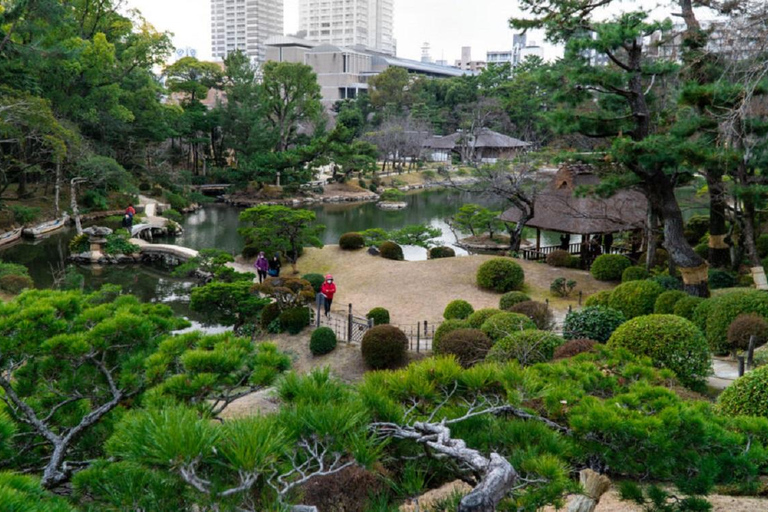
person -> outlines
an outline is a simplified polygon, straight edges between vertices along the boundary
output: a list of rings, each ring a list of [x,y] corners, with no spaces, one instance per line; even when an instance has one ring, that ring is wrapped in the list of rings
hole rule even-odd
[[[569,251],[570,247],[570,234],[564,233],[560,235],[560,249],[562,250]]]
[[[280,273],[281,265],[279,253],[277,253],[269,260],[268,267],[268,275],[272,277],[279,277]]]
[[[336,292],[336,286],[333,281],[333,276],[329,274],[325,276],[325,280],[321,288],[320,292],[323,296],[324,300],[324,306],[325,316],[328,317],[329,315],[334,295]]]
[[[263,251],[259,253],[259,254],[255,262],[254,267],[256,268],[260,284],[267,278],[267,272],[269,268],[269,263]]]
[[[133,219],[136,213],[136,211],[131,203],[129,204],[125,211],[125,215],[123,221],[123,227],[127,228],[130,231],[132,228],[133,223]]]

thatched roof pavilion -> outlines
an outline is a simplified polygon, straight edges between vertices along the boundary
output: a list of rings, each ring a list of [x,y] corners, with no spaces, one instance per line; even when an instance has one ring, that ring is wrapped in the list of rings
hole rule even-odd
[[[493,161],[498,159],[513,158],[517,153],[531,148],[531,143],[520,140],[483,127],[477,134],[476,139],[472,140],[472,136],[467,143],[474,148],[480,160]],[[432,154],[432,158],[439,161],[449,159],[450,153],[456,151],[467,134],[458,130],[456,133],[446,136],[433,136],[425,141],[423,147]]]

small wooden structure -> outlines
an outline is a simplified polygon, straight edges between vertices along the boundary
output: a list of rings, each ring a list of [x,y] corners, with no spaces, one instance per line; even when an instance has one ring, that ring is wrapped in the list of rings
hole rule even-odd
[[[519,153],[530,148],[532,144],[491,130],[483,127],[478,133],[475,140],[471,134],[459,131],[449,136],[435,136],[426,140],[423,146],[428,158],[433,161],[450,161],[452,153],[460,153],[462,144],[466,144],[474,149],[476,159],[482,162],[493,163],[500,159],[512,159]],[[469,136],[470,140],[463,140]]]

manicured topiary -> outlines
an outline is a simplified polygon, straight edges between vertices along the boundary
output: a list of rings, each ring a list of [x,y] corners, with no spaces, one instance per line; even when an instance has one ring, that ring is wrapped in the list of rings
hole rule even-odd
[[[491,316],[482,324],[481,329],[488,337],[494,341],[498,340],[513,333],[524,330],[532,329],[536,329],[536,325],[526,316],[518,313],[505,312]]]
[[[609,290],[604,290],[593,294],[587,297],[585,301],[585,306],[606,306],[607,308],[610,299],[611,291]]]
[[[434,247],[429,250],[429,259],[436,259],[454,257],[456,256],[455,250],[453,248],[444,246]]]
[[[654,282],[660,285],[666,290],[683,290],[683,285],[682,281],[678,278],[667,274],[661,274],[651,277],[649,280]]]
[[[310,273],[302,276],[302,278],[310,283],[315,293],[319,293],[322,285],[325,280],[324,276],[320,274],[314,273]]]
[[[327,354],[334,350],[337,344],[337,339],[333,330],[328,327],[320,327],[312,333],[310,341],[310,350],[313,355],[317,356]]]
[[[673,310],[673,314],[680,316],[689,320],[693,321],[694,313],[696,309],[705,299],[694,296],[687,295],[679,300],[675,303]]]
[[[494,308],[484,308],[474,312],[467,318],[467,322],[471,328],[480,329],[482,325],[487,319],[496,314],[504,312],[502,310]]]
[[[638,266],[629,266],[622,272],[621,281],[624,282],[647,279],[650,275],[648,271],[644,267]]]
[[[260,317],[260,324],[263,329],[268,329],[270,325],[274,321],[278,319],[281,313],[280,308],[277,302],[272,302],[264,307],[261,312]]]
[[[632,281],[620,284],[612,291],[608,302],[608,306],[614,309],[621,311],[628,319],[640,316],[652,314],[656,300],[664,291],[662,286],[652,281],[647,280],[645,281]]]
[[[727,340],[732,350],[747,350],[749,346],[750,340],[753,336],[755,341],[754,348],[764,345],[768,340],[768,321],[764,318],[755,314],[744,314],[737,317],[730,325],[727,334]]]
[[[719,395],[717,404],[720,411],[728,415],[734,416],[739,415],[768,417],[768,366],[761,366],[739,378]]]
[[[487,354],[493,343],[480,329],[474,329],[462,328],[450,332],[441,339],[439,345],[433,347],[434,353],[440,355],[454,355],[460,364],[464,367],[469,367],[478,362],[482,361]]]
[[[731,324],[738,316],[743,314],[754,313],[768,320],[768,293],[758,290],[734,290],[706,300],[697,308],[694,314],[694,321],[704,332],[708,343],[713,353],[718,354],[728,353],[729,349],[727,342],[727,331]]]
[[[447,320],[452,319],[458,319],[463,320],[469,317],[474,311],[474,309],[471,304],[464,300],[458,299],[450,302],[446,307],[442,316]]]
[[[304,307],[294,308],[288,309],[280,313],[279,319],[281,328],[293,335],[299,334],[303,329],[309,325],[310,319],[310,312],[308,308]]]
[[[628,320],[615,331],[608,342],[608,347],[623,347],[636,354],[650,357],[656,366],[667,368],[675,372],[680,382],[687,386],[702,384],[710,371],[711,360],[708,346],[700,330],[690,321],[674,315],[647,315]]]
[[[487,361],[504,362],[514,359],[523,365],[529,365],[549,361],[553,358],[554,350],[565,342],[562,338],[550,332],[537,330],[524,330],[504,337],[495,343],[488,353]]]
[[[439,346],[441,339],[450,332],[460,329],[469,328],[469,324],[466,320],[452,319],[443,322],[438,326],[433,335],[432,345],[434,347]]]
[[[517,304],[510,308],[510,312],[522,314],[531,319],[539,330],[551,330],[554,325],[554,318],[552,312],[547,304],[535,301],[526,301]]]
[[[587,338],[603,343],[607,342],[614,331],[627,320],[622,312],[614,309],[603,306],[589,306],[579,310],[575,310],[568,313],[565,319],[563,327],[563,335],[565,339],[570,340]]]
[[[550,266],[557,267],[571,267],[572,255],[567,251],[558,249],[554,251],[547,255],[546,259],[546,263]]]
[[[12,294],[16,294],[21,293],[24,289],[33,288],[34,284],[32,280],[28,275],[18,274],[8,274],[0,277],[0,289]]]
[[[593,351],[598,342],[590,339],[574,339],[566,341],[563,345],[556,348],[553,354],[553,360],[565,359],[573,357],[581,353]]]
[[[354,232],[342,234],[339,240],[339,245],[342,250],[357,250],[362,248],[365,246],[365,242],[363,236],[358,233]]]
[[[679,300],[688,296],[686,293],[678,290],[668,290],[659,295],[654,304],[654,314],[674,314],[674,307]]]
[[[597,257],[592,264],[590,268],[590,272],[595,279],[602,281],[621,281],[624,270],[632,265],[631,261],[625,256],[617,254],[605,254]]]
[[[737,283],[737,279],[736,275],[728,271],[717,269],[709,269],[708,274],[708,285],[711,290],[735,287]]]
[[[477,284],[481,288],[503,293],[521,288],[524,282],[524,272],[521,266],[510,259],[504,258],[494,258],[482,264],[477,271]]]
[[[519,303],[532,300],[531,297],[523,292],[517,291],[512,291],[504,294],[500,297],[499,304],[499,308],[502,310],[508,310],[515,305]]]
[[[400,261],[404,260],[404,255],[401,246],[393,242],[389,241],[384,241],[379,247],[380,255],[387,259]]]
[[[405,363],[408,346],[408,339],[404,332],[396,327],[389,325],[380,325],[373,327],[367,331],[363,337],[361,348],[363,359],[368,366],[373,369],[391,369],[399,367]]]
[[[373,320],[374,325],[381,325],[390,323],[390,315],[388,310],[382,307],[376,307],[367,312],[366,318]]]

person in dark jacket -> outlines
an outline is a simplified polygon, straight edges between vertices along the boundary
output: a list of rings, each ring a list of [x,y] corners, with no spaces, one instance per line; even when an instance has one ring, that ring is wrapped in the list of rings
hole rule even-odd
[[[326,279],[321,287],[320,293],[323,295],[324,301],[324,306],[325,316],[328,317],[329,315],[334,295],[336,292],[336,286],[333,281],[333,276],[329,274],[325,276]]]
[[[256,268],[259,280],[259,283],[261,283],[267,278],[267,274],[269,267],[269,263],[266,257],[264,252],[260,252],[254,265],[255,269]]]
[[[279,277],[280,273],[281,265],[279,253],[276,253],[273,258],[269,260],[268,269],[268,275],[272,277]]]

